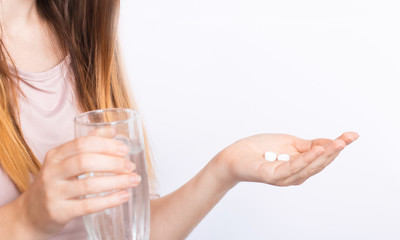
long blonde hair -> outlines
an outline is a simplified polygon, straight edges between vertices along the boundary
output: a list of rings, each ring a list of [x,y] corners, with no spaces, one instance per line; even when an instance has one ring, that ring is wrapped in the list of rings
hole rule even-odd
[[[120,1],[114,0],[37,0],[36,4],[39,14],[57,36],[57,40],[62,52],[70,55],[71,62],[70,66],[74,75],[74,80],[73,84],[76,92],[78,106],[82,112],[98,109],[115,108],[124,108],[137,109],[122,69],[117,38],[117,29]],[[0,165],[14,183],[20,192],[25,191],[30,184],[30,175],[36,176],[39,172],[41,165],[27,144],[20,129],[18,103],[17,98],[19,94],[23,94],[18,87],[19,77],[13,75],[6,61],[12,59],[0,37]],[[149,177],[155,179],[155,175],[152,165],[152,158],[148,138],[145,133],[145,143],[147,164]]]

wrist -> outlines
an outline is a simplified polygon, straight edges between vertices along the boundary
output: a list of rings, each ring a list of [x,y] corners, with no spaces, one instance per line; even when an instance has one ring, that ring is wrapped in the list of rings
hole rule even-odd
[[[0,208],[0,235],[1,233],[0,239],[21,239],[28,240],[45,239],[43,238],[39,238],[31,229],[30,225],[27,224],[25,211],[23,208],[23,196],[21,195],[16,199],[8,203]]]
[[[16,217],[18,217],[17,221],[19,222],[17,231],[24,235],[22,239],[39,240],[46,239],[50,237],[50,235],[45,233],[41,231],[38,227],[41,223],[37,222],[35,216],[32,216],[32,207],[31,207],[27,198],[27,192],[25,192],[19,196],[16,200],[15,203],[17,211],[16,213]]]
[[[221,190],[222,191],[226,192],[233,188],[235,185],[239,183],[239,182],[234,176],[232,172],[232,170],[229,164],[225,150],[223,150],[214,157],[209,163],[207,167],[211,168],[210,169],[211,174],[217,188]]]

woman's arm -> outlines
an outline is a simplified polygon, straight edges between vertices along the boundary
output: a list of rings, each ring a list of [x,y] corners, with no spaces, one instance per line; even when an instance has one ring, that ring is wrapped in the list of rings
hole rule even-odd
[[[313,175],[321,171],[336,158],[339,153],[349,144],[358,138],[357,133],[345,133],[336,140],[322,139],[317,139],[309,141],[286,135],[262,134],[240,140],[225,149],[218,154],[193,178],[178,190],[164,197],[151,201],[151,226],[150,239],[176,240],[185,239],[193,229],[232,187],[241,181],[260,182],[280,186],[299,185]],[[291,160],[287,162],[281,161],[269,162],[264,159],[263,154],[267,151],[273,151],[279,153],[286,153],[291,156]]]
[[[183,186],[174,192],[166,196],[151,201],[151,224],[150,239],[176,240],[185,238],[230,189],[234,185],[222,184],[217,178],[218,174],[214,171],[218,170],[215,164],[217,155],[210,163],[188,182]]]
[[[1,207],[0,208],[0,240],[19,239],[29,240],[30,239],[44,239],[49,236],[36,232],[32,229],[30,224],[26,220],[26,215],[24,215],[22,211],[22,205],[20,197],[15,200]]]

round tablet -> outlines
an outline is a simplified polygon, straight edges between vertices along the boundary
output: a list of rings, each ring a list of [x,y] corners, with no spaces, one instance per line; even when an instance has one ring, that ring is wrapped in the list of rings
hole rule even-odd
[[[267,161],[275,161],[277,158],[277,154],[273,152],[266,152],[264,155],[264,156]]]
[[[281,154],[278,156],[278,160],[283,161],[289,161],[290,160],[290,156],[287,154]]]

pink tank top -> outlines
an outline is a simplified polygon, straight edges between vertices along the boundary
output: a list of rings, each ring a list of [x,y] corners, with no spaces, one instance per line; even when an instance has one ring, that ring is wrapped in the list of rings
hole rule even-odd
[[[71,85],[72,75],[69,68],[70,60],[67,56],[62,62],[53,68],[45,72],[39,73],[30,73],[18,71],[21,78],[20,85],[21,89],[28,99],[20,97],[19,100],[21,127],[26,140],[33,152],[42,163],[47,152],[48,151],[74,138],[74,130],[73,119],[79,112],[75,103],[74,92]],[[81,218],[77,218],[69,223],[62,231],[51,239],[54,240],[82,240],[88,238]],[[17,198],[19,193],[15,186],[0,166],[0,206],[1,206]]]

